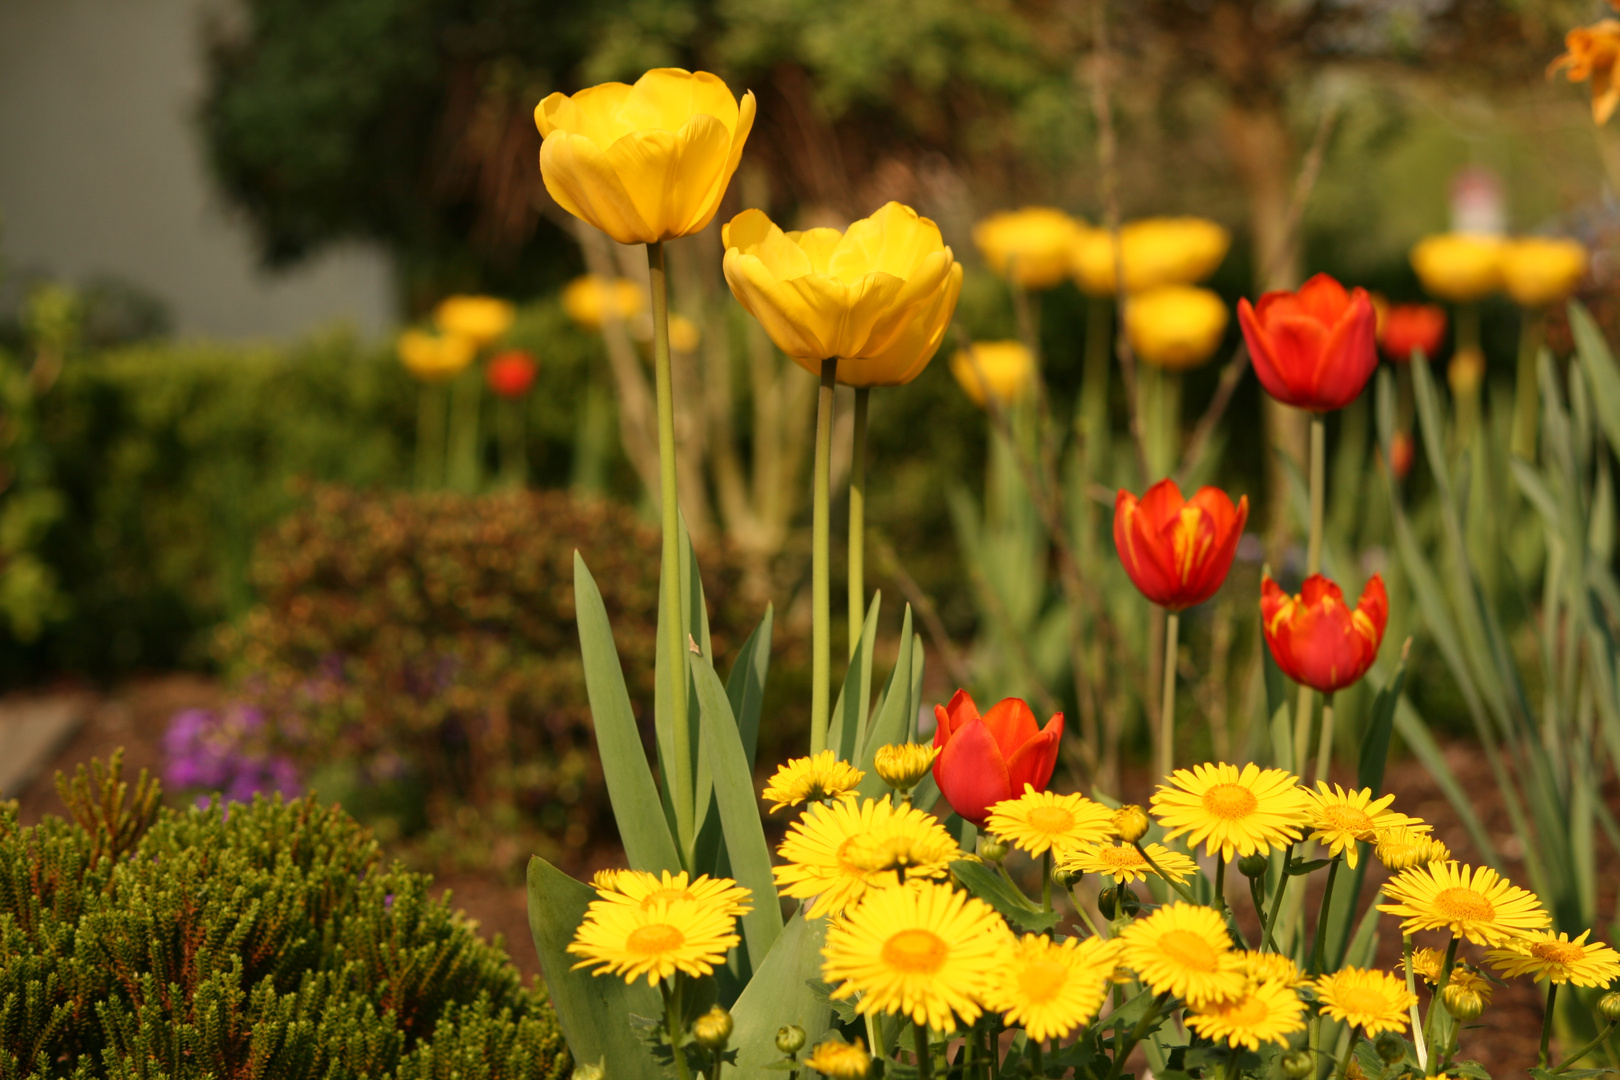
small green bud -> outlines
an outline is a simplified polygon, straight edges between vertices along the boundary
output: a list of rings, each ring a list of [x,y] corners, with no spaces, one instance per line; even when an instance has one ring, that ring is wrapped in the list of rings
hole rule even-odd
[[[725,1049],[733,1029],[733,1021],[731,1015],[722,1006],[714,1005],[709,1012],[696,1020],[693,1027],[694,1037],[698,1044],[705,1049],[716,1051]]]
[[[1122,885],[1118,887],[1116,903],[1120,914],[1126,917],[1135,917],[1140,910],[1141,906],[1140,900],[1133,890],[1127,886]]]
[[[1285,1076],[1292,1080],[1304,1080],[1315,1073],[1315,1066],[1311,1054],[1305,1050],[1294,1050],[1282,1055],[1282,1066]]]
[[[796,1025],[784,1025],[778,1029],[775,1038],[775,1043],[777,1050],[785,1055],[793,1055],[802,1050],[806,1042],[806,1034],[804,1029]]]
[[[1620,991],[1611,991],[1600,998],[1596,1007],[1597,1015],[1610,1024],[1620,1023]]]
[[[1251,879],[1261,879],[1268,873],[1271,861],[1267,855],[1256,852],[1243,856],[1238,862],[1238,868],[1245,877]]]
[[[1053,870],[1053,880],[1061,888],[1067,890],[1072,889],[1077,882],[1083,877],[1083,871],[1069,867],[1060,867]]]
[[[999,864],[1005,859],[1009,849],[1005,842],[992,834],[987,834],[979,839],[978,851],[979,855],[988,862]]]
[[[1385,1031],[1377,1037],[1374,1046],[1376,1052],[1381,1060],[1388,1065],[1392,1065],[1402,1060],[1406,1053],[1406,1046],[1404,1040],[1393,1031]]]
[[[1097,900],[1098,908],[1103,917],[1111,922],[1116,916],[1116,906],[1117,888],[1111,887],[1100,891]]]
[[[1485,1009],[1485,1000],[1478,991],[1452,982],[1441,991],[1442,1001],[1446,1009],[1453,1017],[1465,1023],[1477,1020]]]

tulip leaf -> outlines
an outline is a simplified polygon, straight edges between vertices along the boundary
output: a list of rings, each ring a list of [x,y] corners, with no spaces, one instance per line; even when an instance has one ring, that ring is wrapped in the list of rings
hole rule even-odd
[[[832,713],[833,719],[827,745],[839,760],[851,760],[855,756],[857,736],[867,727],[870,702],[875,640],[881,602],[881,592],[876,592],[871,601],[858,645],[850,659],[845,678]]]
[[[667,630],[665,595],[660,577],[654,703],[655,741],[662,780],[661,801],[670,832],[678,838],[680,850],[697,849],[696,834],[701,830],[711,799],[707,776],[700,773],[702,758],[696,725],[689,722],[687,747],[676,747],[671,686],[684,684],[688,698],[687,715],[696,716],[696,705],[690,686],[686,648],[681,649],[680,671],[673,676],[668,671],[668,655],[664,643]],[[678,518],[677,538],[681,611],[679,617],[684,631],[683,640],[694,643],[706,655],[710,655],[709,629],[700,576],[683,516]],[[686,791],[692,802],[691,826],[694,836],[681,837],[681,814],[675,810],[676,791]]]
[[[739,733],[751,772],[757,760],[758,729],[770,662],[773,626],[773,605],[768,604],[759,623],[742,646],[726,683],[726,694],[737,724]]]
[[[735,1065],[724,1074],[732,1080],[770,1080],[773,1064],[782,1058],[774,1044],[774,1035],[779,1026],[794,1023],[806,1031],[806,1047],[818,1044],[831,1024],[833,1014],[824,995],[818,997],[812,984],[821,978],[821,950],[826,932],[826,919],[805,919],[802,909],[788,921],[768,954],[754,964],[754,976],[730,1010],[735,1024],[731,1044],[739,1049]]]
[[[659,811],[660,796],[651,774],[622,673],[602,597],[582,557],[575,552],[575,606],[589,703],[605,781],[621,839],[631,868],[652,871],[681,869],[680,862],[667,820]]]
[[[979,861],[963,859],[950,862],[951,871],[968,892],[990,905],[1010,923],[1026,931],[1039,932],[1051,929],[1058,921],[1058,912],[1040,909],[1024,894]]]
[[[1620,369],[1601,331],[1584,306],[1577,301],[1571,301],[1568,308],[1569,321],[1575,340],[1580,363],[1591,387],[1595,409],[1611,446],[1620,449]]]
[[[642,981],[631,984],[616,976],[594,976],[585,971],[572,969],[575,958],[566,952],[596,891],[560,871],[537,855],[530,860],[527,877],[529,923],[549,996],[574,1061],[603,1064],[604,1075],[625,1080],[661,1080],[662,1070],[639,1039],[625,1038],[625,1018],[630,1015],[661,1016],[663,1004],[657,991]]]
[[[1443,752],[1428,731],[1426,723],[1407,699],[1403,698],[1397,705],[1395,728],[1406,745],[1420,761],[1448,799],[1484,860],[1500,873],[1503,861],[1493,841],[1474,810],[1471,799],[1459,783],[1446,760]]]
[[[936,780],[930,770],[919,782],[911,794],[912,805],[925,812],[931,813],[941,798],[941,793]]]
[[[1291,711],[1288,699],[1288,681],[1275,660],[1268,645],[1262,645],[1262,658],[1267,714],[1269,719],[1274,765],[1292,773],[1295,766],[1292,733]]]
[[[752,774],[726,694],[707,657],[694,656],[690,664],[700,709],[694,720],[701,728],[713,783],[713,792],[732,876],[753,893],[753,910],[741,917],[742,935],[752,962],[767,955],[783,926],[771,869],[770,852],[764,836]]]
[[[880,746],[904,741],[907,732],[914,729],[914,710],[908,716],[913,684],[912,671],[914,658],[911,609],[907,604],[904,614],[896,665],[891,671],[880,702],[860,734],[858,755],[852,756],[851,761],[866,774],[857,790],[862,797],[880,798],[887,787],[875,771],[873,763],[876,751]]]

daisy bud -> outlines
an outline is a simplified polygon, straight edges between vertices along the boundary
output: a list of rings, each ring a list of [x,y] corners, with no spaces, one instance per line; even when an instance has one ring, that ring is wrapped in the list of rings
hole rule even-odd
[[[571,1075],[571,1080],[604,1080],[605,1073],[601,1064],[583,1063],[576,1065]]]
[[[1285,1076],[1292,1080],[1304,1080],[1315,1073],[1315,1066],[1311,1054],[1305,1050],[1295,1050],[1282,1055],[1282,1066]]]
[[[799,1052],[804,1047],[806,1040],[806,1034],[803,1028],[796,1025],[786,1025],[779,1027],[775,1037],[775,1043],[777,1050],[785,1055],[793,1055]]]
[[[1478,1019],[1485,1009],[1485,1000],[1478,992],[1463,985],[1452,983],[1445,987],[1441,993],[1442,1002],[1449,1013],[1458,1020],[1467,1023]]]
[[[1053,880],[1061,889],[1070,890],[1082,877],[1084,872],[1070,867],[1059,867],[1053,871]]]
[[[1113,823],[1116,832],[1124,842],[1134,844],[1146,834],[1150,824],[1149,818],[1141,806],[1134,804],[1129,804],[1119,808],[1114,814]]]
[[[716,1005],[707,1013],[697,1019],[693,1027],[694,1038],[701,1047],[712,1051],[725,1050],[733,1029],[733,1021],[731,1015],[723,1007]]]
[[[1257,852],[1241,857],[1238,863],[1239,870],[1248,879],[1262,879],[1269,872],[1270,862],[1268,855]]]
[[[1396,1033],[1392,1031],[1385,1031],[1379,1035],[1374,1045],[1376,1052],[1381,1060],[1387,1064],[1392,1065],[1402,1060],[1406,1054],[1406,1046],[1404,1040]]]
[[[1097,900],[1098,909],[1105,919],[1111,921],[1115,918],[1117,889],[1111,887],[1100,891]]]
[[[1344,1070],[1344,1074],[1345,1080],[1367,1080],[1364,1070],[1362,1068],[1358,1059],[1351,1057]]]
[[[870,1073],[872,1059],[865,1047],[864,1040],[857,1038],[853,1044],[830,1040],[819,1043],[805,1063],[810,1068],[834,1080],[864,1080]]]
[[[1599,1017],[1610,1024],[1620,1023],[1620,991],[1614,991],[1606,994],[1597,1002],[1596,1011]]]
[[[874,769],[885,784],[899,792],[910,792],[930,770],[939,752],[935,747],[910,743],[885,745],[878,748],[874,758]]]
[[[1009,849],[1007,844],[998,837],[991,834],[979,838],[978,854],[988,862],[999,864],[1005,859]]]

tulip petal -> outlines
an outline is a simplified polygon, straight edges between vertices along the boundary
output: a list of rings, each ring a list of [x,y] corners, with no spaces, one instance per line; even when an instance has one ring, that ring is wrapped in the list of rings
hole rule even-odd
[[[1282,401],[1287,392],[1287,386],[1280,373],[1278,358],[1275,354],[1270,336],[1263,322],[1247,298],[1240,298],[1238,302],[1239,321],[1256,375],[1267,393]],[[1262,306],[1266,301],[1267,297],[1262,297]]]
[[[678,132],[659,130],[636,130],[616,141],[605,153],[606,164],[617,174],[642,218],[659,240],[683,235],[695,219],[711,216],[715,185],[722,173],[730,148],[730,133],[718,118],[694,115]]]
[[[975,702],[965,689],[959,688],[946,705],[936,705],[935,712],[937,726],[934,746],[942,746],[952,733],[971,720],[980,718]]]
[[[822,274],[830,274],[829,266],[831,255],[843,238],[843,234],[838,229],[827,227],[821,227],[808,230],[786,234],[788,239],[799,248],[806,257],[810,268],[807,272]],[[802,274],[784,274],[783,277],[802,276]]]
[[[536,108],[536,123],[543,137],[559,130],[588,138],[602,151],[633,128],[620,117],[620,109],[633,88],[623,82],[610,82],[584,89],[571,96],[555,93],[542,100]]]
[[[1013,796],[1007,765],[995,738],[982,720],[974,719],[966,723],[949,738],[933,767],[934,775],[942,793],[958,815],[982,828],[992,806]]]
[[[540,152],[542,178],[547,191],[564,209],[625,244],[654,242],[659,237],[649,226],[603,152],[590,138],[558,128],[544,139]]]
[[[1376,315],[1365,293],[1360,289],[1343,318],[1332,324],[1314,375],[1314,385],[1311,391],[1312,407],[1320,411],[1342,408],[1358,397],[1377,365],[1376,336]]]
[[[1016,750],[1007,763],[1009,782],[1015,795],[1022,792],[1026,783],[1038,790],[1044,790],[1049,782],[1055,767],[1064,726],[1063,713],[1056,713],[1044,728]]]
[[[1004,756],[1009,757],[1040,729],[1028,703],[1018,698],[1006,698],[994,705],[984,714],[982,721],[995,738]]]
[[[740,298],[747,297],[743,304],[761,324],[773,342],[788,355],[814,374],[819,374],[821,361],[833,354],[830,342],[823,340],[821,335],[833,329],[826,318],[807,306],[800,292],[770,273],[759,257],[730,248],[724,259],[723,270],[734,294]]]
[[[947,276],[933,297],[911,309],[904,333],[892,337],[881,350],[840,365],[838,380],[852,386],[893,386],[909,382],[922,372],[938,351],[953,316],[962,286],[963,274],[961,264],[952,262]]]
[[[738,104],[723,80],[708,72],[693,73],[677,68],[659,68],[648,71],[638,79],[619,107],[619,115],[631,130],[658,130],[677,132],[694,116],[707,115],[721,122],[729,135],[738,117]]]
[[[1319,272],[1302,285],[1295,294],[1301,313],[1327,326],[1332,326],[1340,320],[1351,303],[1351,294],[1337,279]]]

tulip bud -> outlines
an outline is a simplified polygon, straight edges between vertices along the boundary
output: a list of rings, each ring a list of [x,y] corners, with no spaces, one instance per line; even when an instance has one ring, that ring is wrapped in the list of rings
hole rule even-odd
[[[998,837],[992,834],[987,834],[979,839],[978,851],[979,855],[988,862],[999,864],[1005,859],[1009,849],[1007,844]]]
[[[571,1080],[604,1080],[605,1072],[602,1064],[580,1063],[574,1069],[571,1075]]]
[[[1116,832],[1125,843],[1134,844],[1145,835],[1151,822],[1141,805],[1129,804],[1121,807],[1114,814],[1113,825]]]
[[[1466,1023],[1478,1019],[1485,1009],[1485,1000],[1479,992],[1462,985],[1453,983],[1447,985],[1441,992],[1442,1002],[1449,1013],[1458,1020]]]
[[[874,769],[885,784],[899,792],[910,792],[930,770],[939,750],[932,746],[907,743],[884,745],[876,750],[874,760]]]
[[[705,1049],[716,1051],[725,1049],[733,1029],[733,1021],[729,1012],[719,1005],[715,1005],[705,1014],[697,1019],[693,1026],[693,1034],[697,1043]]]
[[[1620,991],[1612,991],[1600,998],[1596,1007],[1596,1011],[1599,1017],[1610,1024],[1620,1023]]]
[[[786,1025],[779,1027],[775,1037],[775,1043],[777,1050],[785,1055],[793,1055],[799,1052],[804,1047],[806,1040],[806,1033],[804,1029],[796,1025]]]
[[[1379,1035],[1374,1045],[1379,1058],[1388,1065],[1392,1065],[1402,1060],[1406,1054],[1406,1046],[1404,1041],[1399,1035],[1392,1031],[1385,1031]]]
[[[1270,860],[1267,855],[1256,852],[1239,858],[1238,868],[1245,877],[1251,879],[1263,879],[1270,869]]]
[[[1313,1075],[1315,1071],[1315,1065],[1311,1054],[1305,1050],[1294,1050],[1282,1055],[1282,1066],[1285,1076],[1292,1080],[1302,1080]]]

